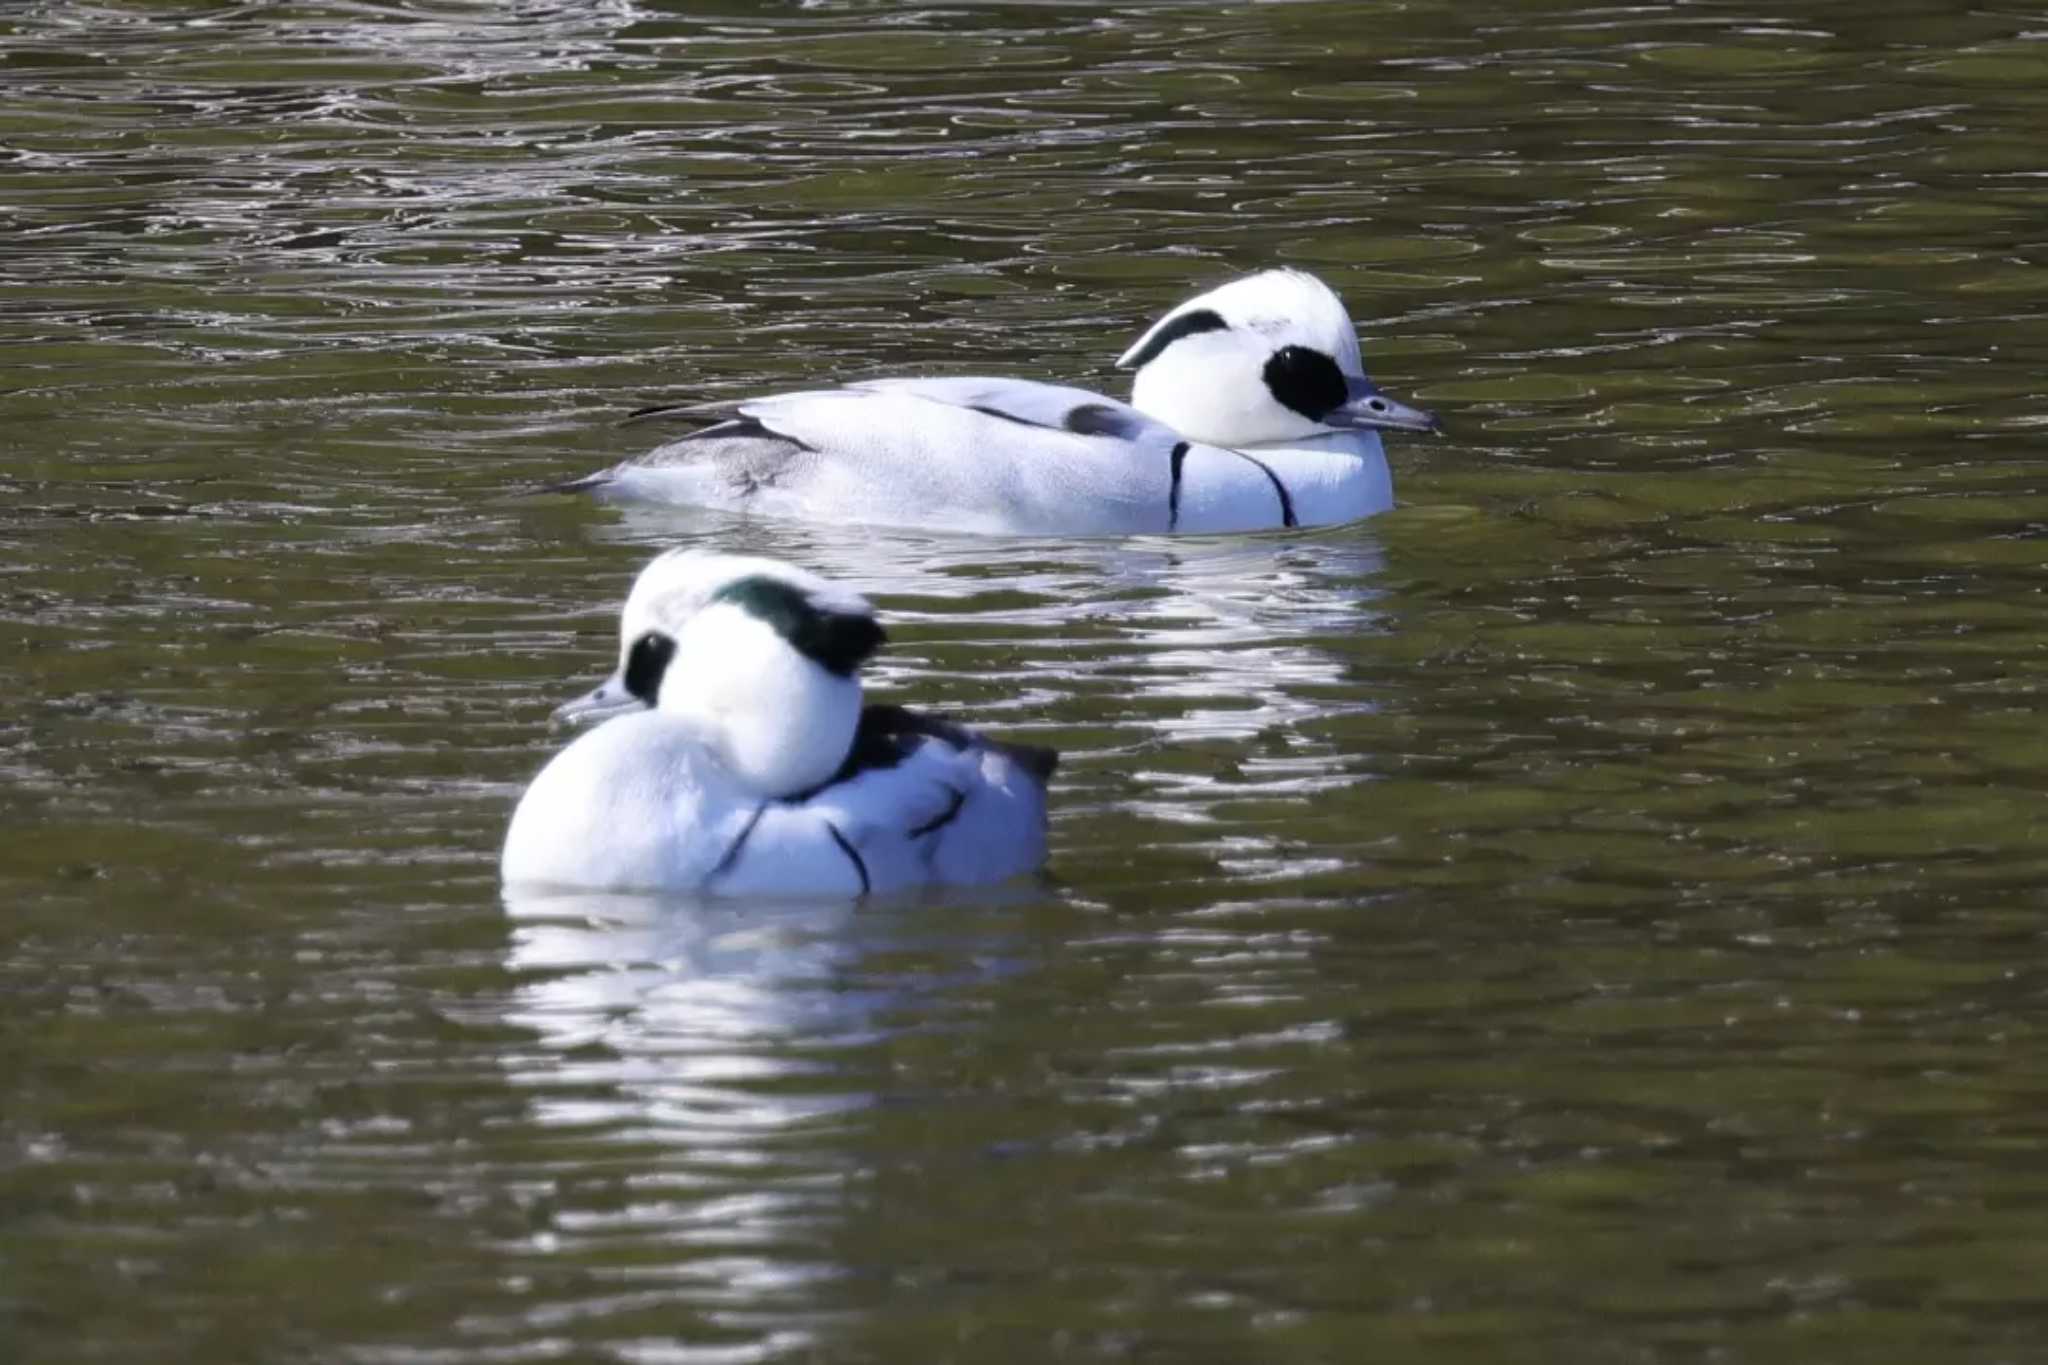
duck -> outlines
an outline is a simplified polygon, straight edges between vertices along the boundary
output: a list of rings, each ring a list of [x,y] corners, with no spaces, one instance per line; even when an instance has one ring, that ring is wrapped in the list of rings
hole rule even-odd
[[[540,490],[588,494],[601,500],[695,506],[773,517],[989,534],[1109,535],[1240,532],[1337,524],[1372,516],[1394,505],[1381,431],[1441,432],[1437,416],[1383,394],[1365,374],[1356,327],[1339,296],[1317,276],[1294,269],[1270,269],[1239,278],[1180,303],[1146,331],[1116,361],[1134,374],[1130,403],[1078,388],[1024,379],[969,377],[876,379],[745,400],[731,415],[606,469]],[[701,411],[686,404],[643,408],[628,421],[668,419]]]
[[[858,898],[938,885],[994,884],[1037,870],[1047,855],[1047,785],[1059,758],[1051,748],[998,741],[937,715],[866,699],[859,673],[887,635],[867,600],[791,563],[680,547],[660,555],[640,571],[620,613],[618,664],[604,682],[554,710],[557,722],[596,724],[550,758],[523,792],[513,812],[500,856],[501,881],[511,891],[648,892],[713,896]]]

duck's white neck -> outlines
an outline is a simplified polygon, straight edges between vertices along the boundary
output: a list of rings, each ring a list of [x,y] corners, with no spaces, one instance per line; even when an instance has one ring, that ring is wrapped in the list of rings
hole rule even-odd
[[[715,751],[738,779],[767,798],[787,797],[823,785],[840,768],[850,750],[862,707],[862,692],[858,681],[833,676],[805,661],[811,675],[796,688],[778,688],[773,680],[757,679],[763,693],[788,699],[789,705],[763,705],[754,700],[725,710],[717,719],[712,743]]]
[[[730,606],[715,606],[702,612],[680,632],[676,659],[663,678],[658,709],[697,726],[714,753],[745,786],[767,799],[785,797],[821,785],[837,771],[851,748],[862,707],[862,689],[857,677],[836,675],[793,648],[761,620]]]

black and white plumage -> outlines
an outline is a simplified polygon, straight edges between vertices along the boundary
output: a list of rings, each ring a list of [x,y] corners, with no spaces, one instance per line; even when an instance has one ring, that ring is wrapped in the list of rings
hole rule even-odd
[[[1100,534],[1237,531],[1346,522],[1390,508],[1393,490],[1378,430],[1435,431],[1435,417],[1382,395],[1364,375],[1356,330],[1339,297],[1313,275],[1272,269],[1237,280],[1181,304],[1141,336],[1118,363],[1137,371],[1130,404],[1077,388],[1006,378],[893,379],[777,395],[741,403],[735,415],[599,473],[555,487],[611,499],[692,505],[803,519],[995,533]]]
[[[1050,749],[996,742],[964,727],[898,706],[864,703],[857,670],[886,637],[865,600],[780,561],[686,550],[662,554],[641,572],[622,612],[619,667],[593,691],[557,709],[557,718],[604,720],[554,756],[524,792],[507,832],[500,870],[507,887],[776,896],[856,896],[937,884],[990,883],[1037,869],[1046,854],[1046,785],[1057,759]]]

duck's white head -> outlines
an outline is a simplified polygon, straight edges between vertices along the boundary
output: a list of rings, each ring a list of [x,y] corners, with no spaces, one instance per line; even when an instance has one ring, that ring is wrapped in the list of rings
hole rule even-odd
[[[765,797],[787,797],[824,784],[839,768],[851,748],[863,703],[857,669],[886,639],[870,605],[862,598],[779,560],[677,549],[657,557],[639,574],[621,614],[619,668],[597,688],[555,710],[557,721],[587,720],[644,707],[686,719],[701,730],[705,742],[741,781]]]
[[[1136,368],[1131,405],[1196,441],[1230,447],[1299,440],[1338,431],[1382,428],[1434,432],[1441,426],[1434,415],[1381,394],[1364,373],[1356,330],[1340,298],[1316,276],[1277,268],[1243,277],[1182,303],[1154,325],[1118,359],[1120,368]]]

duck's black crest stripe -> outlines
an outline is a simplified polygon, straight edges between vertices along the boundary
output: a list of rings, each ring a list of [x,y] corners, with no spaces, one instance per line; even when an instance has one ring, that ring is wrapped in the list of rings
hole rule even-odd
[[[1209,309],[1196,309],[1178,316],[1163,324],[1147,338],[1143,347],[1124,362],[1126,368],[1138,369],[1147,365],[1173,343],[1187,336],[1209,331],[1227,329],[1228,325],[1220,315]]]
[[[860,894],[864,896],[871,891],[871,882],[867,866],[858,852],[835,825],[827,821],[826,826],[833,839],[852,862],[860,881]]]
[[[838,611],[814,601],[806,590],[770,575],[748,575],[722,586],[711,597],[712,602],[731,602],[769,625],[798,651],[838,676],[849,677],[886,639],[884,628],[869,615],[853,611]]]
[[[749,838],[765,812],[766,802],[756,808],[740,832],[705,879],[704,885],[708,888],[710,884],[726,874],[736,862]]]
[[[1184,465],[1189,451],[1189,443],[1183,441],[1176,444],[1170,455],[1169,532],[1177,528]]]
[[[949,788],[952,795],[947,809],[934,818],[907,831],[908,837],[917,838],[933,833],[951,822],[958,816],[966,801],[967,793],[959,788]]]
[[[1279,500],[1283,527],[1296,528],[1299,524],[1289,490],[1276,473],[1260,460],[1240,450],[1232,450],[1232,454],[1237,454],[1261,470],[1269,480]]]

